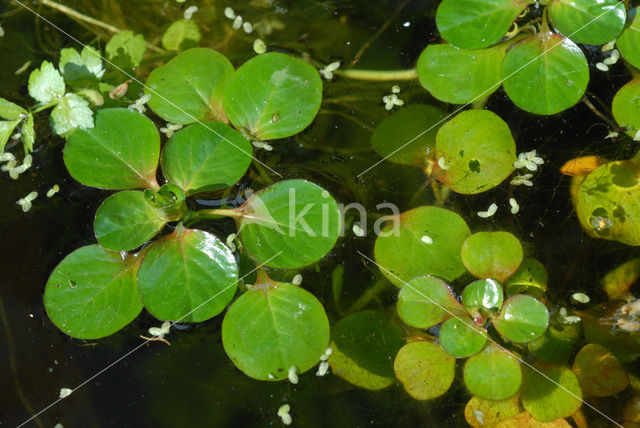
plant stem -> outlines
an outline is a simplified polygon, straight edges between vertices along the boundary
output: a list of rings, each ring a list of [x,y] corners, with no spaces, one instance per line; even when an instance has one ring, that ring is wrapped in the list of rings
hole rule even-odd
[[[588,100],[586,96],[583,96],[581,101],[597,116],[606,122],[611,128],[612,129],[616,129],[618,126],[614,121],[607,117],[603,114]]]
[[[43,5],[56,10],[76,20],[84,22],[104,29],[110,32],[115,33],[123,31],[119,28],[81,13],[62,4],[49,0],[41,0],[42,5]],[[164,50],[147,42],[148,49],[158,52],[165,52]]]
[[[383,24],[370,39],[365,42],[355,55],[353,60],[349,66],[350,67],[356,64],[360,59],[365,52],[371,45],[390,25],[396,17],[409,2],[409,0],[406,0],[398,6],[395,10]]]
[[[381,82],[388,81],[405,81],[416,80],[418,76],[416,69],[398,70],[373,70],[351,69],[345,70],[335,70],[335,74],[345,78],[357,80],[372,81],[377,81]]]
[[[243,214],[237,209],[217,208],[215,209],[209,209],[196,211],[190,216],[190,220],[193,219],[207,219],[223,217],[242,218]]]
[[[346,312],[348,314],[359,310],[367,306],[371,301],[375,299],[384,291],[388,288],[388,282],[385,278],[380,278],[357,299]]]
[[[42,111],[50,108],[53,107],[58,104],[59,101],[57,99],[56,101],[45,105],[42,105],[30,111],[31,114],[36,114]]]

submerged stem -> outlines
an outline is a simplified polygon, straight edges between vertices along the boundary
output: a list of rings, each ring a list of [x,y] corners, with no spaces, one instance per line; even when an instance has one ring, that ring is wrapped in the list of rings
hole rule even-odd
[[[387,81],[405,81],[416,80],[418,76],[416,69],[398,70],[373,70],[351,69],[345,70],[337,70],[333,73],[345,78],[357,80],[372,81],[378,81],[382,82]]]

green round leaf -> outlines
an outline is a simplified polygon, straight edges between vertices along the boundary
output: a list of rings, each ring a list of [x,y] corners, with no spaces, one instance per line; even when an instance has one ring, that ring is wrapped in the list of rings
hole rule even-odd
[[[638,177],[640,166],[635,159],[627,161],[615,161],[602,165],[586,176],[578,189],[576,207],[576,212],[582,226],[590,235],[605,239],[618,241],[628,245],[640,246],[640,184]]]
[[[632,20],[616,40],[616,46],[623,58],[637,68],[640,68],[640,15],[638,12],[640,9],[636,7],[630,10],[629,15],[629,19]]]
[[[177,51],[183,51],[197,46],[201,38],[201,33],[196,23],[190,19],[181,19],[172,23],[163,35],[161,41],[164,48],[168,50]]]
[[[448,44],[429,45],[420,55],[417,65],[417,70],[420,83],[437,99],[448,103],[463,104],[470,102],[478,98],[483,98],[488,96],[501,86],[501,70],[508,43],[502,43],[492,48],[473,50],[460,49]]]
[[[515,395],[505,400],[489,400],[474,396],[469,401],[465,407],[465,418],[468,424],[475,428],[486,427],[495,427],[497,423],[503,420],[520,414],[519,397]],[[482,415],[480,419],[477,417],[478,411]]]
[[[531,296],[525,295],[516,295],[506,300],[499,317],[493,320],[493,324],[500,334],[512,342],[521,343],[531,342],[541,336],[547,328],[549,321],[549,314],[544,304]]]
[[[554,114],[564,110],[576,104],[584,94],[589,78],[589,72],[586,58],[578,46],[566,37],[549,32],[543,32],[526,38],[515,44],[508,50],[504,60],[502,70],[503,86],[510,99],[520,108],[531,113],[546,115]]]
[[[466,239],[461,248],[461,255],[462,261],[468,270],[475,276],[479,278],[493,278],[503,282],[517,270],[523,258],[523,251],[519,240],[510,233],[502,231],[495,232],[477,232]]]
[[[375,150],[383,157],[392,162],[407,165],[412,165],[423,169],[427,168],[427,160],[433,158],[433,150],[435,146],[435,137],[439,126],[434,126],[446,117],[446,112],[430,105],[413,104],[384,119],[376,128],[371,138],[371,142]],[[423,132],[428,129],[428,132]]]
[[[640,278],[640,257],[635,257],[623,263],[608,271],[605,275],[600,278],[599,282],[605,292],[610,300],[627,300],[627,298],[633,298],[629,290],[634,283]]]
[[[489,278],[475,281],[470,284],[463,290],[462,297],[462,304],[473,317],[475,313],[480,310],[485,312],[490,311],[497,311],[503,306],[503,293],[502,288],[498,282]]]
[[[149,248],[144,257],[138,273],[138,280],[141,297],[145,307],[152,315],[161,320],[174,320],[184,322],[201,322],[218,314],[228,305],[235,294],[238,278],[238,269],[232,252],[216,236],[201,230],[188,229],[178,226],[173,233],[164,237]]]
[[[612,105],[612,112],[616,121],[630,136],[635,137],[640,131],[640,79],[634,79],[626,84],[618,91],[614,97]]]
[[[436,17],[436,23],[441,36],[449,43],[460,48],[471,49],[478,49],[492,45],[505,35],[513,22],[520,13],[531,1],[525,0],[443,0],[437,10]]]
[[[55,268],[46,284],[44,302],[47,313],[52,322],[65,333],[78,339],[97,339],[113,334],[135,319],[142,310],[142,305],[137,289],[136,274],[138,266],[136,259],[129,257],[123,257],[118,253],[108,251],[97,245],[89,245],[78,249],[70,254]]]
[[[571,416],[579,409],[582,403],[582,393],[577,378],[571,370],[565,367],[547,364],[535,367],[542,372],[545,376],[530,369],[525,370],[521,398],[524,408],[537,420],[543,422],[551,422],[557,419]]]
[[[434,206],[422,206],[400,214],[395,222],[387,223],[376,239],[374,251],[376,261],[381,267],[381,272],[395,285],[400,286],[418,276],[431,275],[451,281],[464,273],[465,269],[460,258],[460,248],[465,239],[470,235],[470,231],[464,219],[454,212]],[[432,243],[428,244],[422,239],[425,235],[431,239]]]
[[[429,400],[445,394],[452,384],[455,374],[455,358],[449,355],[436,345],[430,342],[420,341],[410,343],[402,347],[396,355],[394,363],[394,370],[397,378],[403,385],[408,394],[419,400]]]
[[[315,366],[329,344],[329,323],[322,304],[310,293],[299,287],[283,283],[266,282],[255,284],[235,302],[230,307],[224,318],[222,326],[222,338],[225,351],[234,364],[247,375],[258,380],[279,380],[286,379],[290,368],[295,366],[297,373],[302,373]]]
[[[104,248],[115,251],[130,251],[144,244],[159,232],[166,223],[159,210],[153,207],[145,200],[144,192],[138,191],[122,191],[108,197],[97,210],[94,223],[94,232],[97,240]]]
[[[578,341],[582,339],[582,327],[580,323],[570,324],[551,323],[543,335],[534,341],[527,344],[527,346],[533,355],[541,361],[560,364],[567,364],[569,360],[575,353],[577,347]]]
[[[444,124],[437,133],[436,142],[436,159],[444,158],[447,169],[441,169],[438,179],[454,191],[458,193],[471,194],[481,193],[498,185],[513,172],[513,164],[516,160],[516,151],[515,142],[507,125],[500,117],[490,111],[474,109],[462,112]]]
[[[284,138],[298,133],[311,123],[319,110],[322,98],[322,83],[318,73],[313,67],[302,60],[278,53],[268,53],[254,57],[241,66],[232,77],[224,94],[224,110],[232,124],[238,128],[244,128],[261,140]]]
[[[160,151],[160,139],[157,129],[151,120],[137,112],[121,108],[101,109],[96,115],[94,128],[88,129],[78,129],[68,138],[64,151],[64,162],[72,177],[83,184],[94,187],[117,190],[122,189],[157,187],[155,175]]]
[[[261,263],[278,268],[295,268],[305,266],[315,262],[323,257],[332,249],[336,242],[341,229],[341,218],[337,203],[329,193],[314,183],[299,179],[281,181],[257,192],[238,209],[242,216],[237,222],[242,243],[251,256]]]
[[[465,384],[471,393],[476,396],[487,399],[496,400],[502,400],[512,396],[519,390],[522,380],[522,376],[520,364],[514,355],[503,350],[493,345],[486,347],[483,351],[469,358],[466,362],[464,368],[464,380]]]
[[[484,347],[487,341],[486,330],[478,326],[471,320],[468,318],[450,318],[442,324],[439,333],[439,338],[441,345],[446,352],[451,355],[458,358],[465,358],[480,352]]]
[[[548,6],[548,12],[552,22],[558,31],[575,42],[595,45],[604,44],[616,38],[622,31],[625,24],[626,12],[624,3],[617,0],[555,0]]]
[[[373,390],[381,389],[393,383],[394,374],[393,361],[397,353],[404,344],[406,334],[401,325],[394,320],[389,313],[368,310],[354,313],[338,321],[333,327],[331,332],[333,353],[329,360],[332,371],[351,383],[358,386]],[[333,357],[337,349],[344,357]]]
[[[609,350],[602,346],[597,344],[587,344],[578,353],[575,358],[572,370],[577,377],[582,389],[586,394],[598,397],[603,397],[615,395],[625,389],[629,383],[628,377],[622,365],[614,355]]]
[[[454,314],[458,316],[465,316],[464,310],[459,304],[450,287],[443,281],[437,278],[430,276],[421,276],[413,279],[402,285],[399,293],[397,305],[397,311],[400,318],[408,325],[418,328],[425,329],[440,323]]]
[[[546,292],[547,286],[547,273],[545,267],[538,260],[531,258],[525,258],[520,265],[517,271],[508,278],[504,284],[505,289],[508,295],[513,295],[523,293],[529,294],[535,297],[541,297]]]
[[[148,105],[157,115],[170,122],[184,124],[207,120],[226,121],[226,117],[222,107],[222,97],[229,79],[234,71],[233,66],[225,56],[211,49],[203,48],[193,48],[185,51],[176,56],[164,65],[152,70],[146,82],[145,94],[152,95]]]
[[[175,134],[167,143],[163,149],[161,161],[162,171],[167,179],[180,187],[189,195],[204,191],[228,187],[234,184],[244,175],[250,164],[252,157],[252,146],[241,134],[228,126],[217,122],[205,122],[191,125]]]

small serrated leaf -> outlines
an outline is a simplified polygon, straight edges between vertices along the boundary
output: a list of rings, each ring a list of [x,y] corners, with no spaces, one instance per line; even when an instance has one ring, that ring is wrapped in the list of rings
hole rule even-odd
[[[33,71],[29,78],[28,89],[30,96],[40,103],[46,104],[52,102],[56,98],[61,98],[65,92],[65,82],[59,71],[48,61],[43,61],[43,62],[40,68]]]

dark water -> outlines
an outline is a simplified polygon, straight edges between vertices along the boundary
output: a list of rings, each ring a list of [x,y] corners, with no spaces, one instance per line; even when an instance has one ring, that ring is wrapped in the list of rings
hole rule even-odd
[[[117,361],[142,342],[138,335],[159,323],[143,311],[137,320],[110,338],[88,343],[66,337],[47,318],[41,299],[48,274],[68,252],[94,241],[91,222],[98,204],[110,193],[83,187],[68,176],[61,159],[62,140],[51,135],[44,115],[39,115],[34,167],[14,182],[5,172],[0,175],[0,337],[0,426],[16,426],[57,399],[60,387],[74,388],[101,372],[71,396],[44,412],[27,426],[112,427],[282,426],[275,412],[282,403],[290,403],[295,426],[311,427],[414,426],[466,426],[462,410],[469,397],[458,381],[443,398],[423,403],[411,399],[398,384],[377,393],[359,389],[334,376],[316,377],[312,371],[300,376],[300,384],[257,382],[241,374],[225,355],[220,338],[221,317],[170,334],[171,347],[154,342]],[[600,275],[638,253],[637,249],[586,237],[573,214],[568,192],[569,180],[557,172],[565,161],[582,153],[599,154],[611,158],[627,158],[633,149],[613,142],[602,143],[607,130],[583,104],[553,117],[539,117],[519,111],[499,90],[486,105],[509,124],[520,151],[536,149],[547,160],[533,190],[518,189],[517,198],[524,212],[517,218],[499,215],[487,221],[472,215],[495,200],[506,201],[507,190],[504,186],[474,197],[451,196],[448,207],[464,214],[472,230],[509,230],[521,239],[527,255],[539,258],[549,271],[549,300],[565,306],[572,292],[586,291],[596,303],[607,300],[597,283]],[[249,20],[278,19],[286,26],[269,37],[267,43],[289,53],[308,55],[323,65],[334,60],[351,61],[359,50],[401,5],[402,9],[355,66],[366,69],[400,69],[412,67],[422,49],[435,38],[432,1],[280,1],[273,5],[257,0],[253,2],[201,1],[195,19],[204,31],[201,45],[220,49],[236,66],[252,56],[250,37],[224,38],[215,24],[228,4]],[[403,211],[433,202],[429,192],[419,192],[425,178],[422,171],[385,162],[358,180],[356,176],[380,158],[370,149],[370,132],[385,115],[380,99],[394,82],[366,83],[339,80],[326,85],[323,109],[313,125],[300,135],[278,144],[274,153],[260,153],[261,159],[287,178],[307,177],[328,189],[341,203],[360,202],[374,213],[376,203],[393,202]],[[5,0],[0,3],[0,21],[7,35],[0,39],[0,96],[27,106],[31,103],[26,94],[27,74],[44,59],[56,61],[59,48],[75,45],[70,39],[20,7]],[[376,267],[369,264],[356,252],[372,255],[373,239],[358,239],[349,234],[340,240],[333,252],[316,266],[302,270],[304,285],[324,303],[332,323],[341,317],[338,308],[347,308],[381,276]],[[72,1],[65,4],[119,27],[132,29],[154,44],[170,22],[181,16],[180,6],[173,1],[110,1]],[[27,3],[82,42],[103,45],[107,31],[89,29],[52,10]],[[609,106],[615,91],[629,78],[621,65],[608,74],[593,73],[589,90]],[[402,82],[403,98],[410,103],[425,102],[437,104],[416,82]],[[338,303],[332,298],[331,277],[337,266],[344,266],[343,291]],[[599,403],[613,417],[619,416],[628,392]],[[24,215],[14,202],[34,189],[41,193],[30,212]],[[369,307],[387,307],[394,302],[395,288],[390,285]],[[241,185],[261,188],[268,184],[253,168]],[[582,406],[594,426],[607,426],[603,419]],[[63,190],[49,201],[43,195],[56,182]],[[33,61],[28,71],[18,77],[13,72],[27,61]],[[224,236],[231,226],[222,222],[212,229]]]

